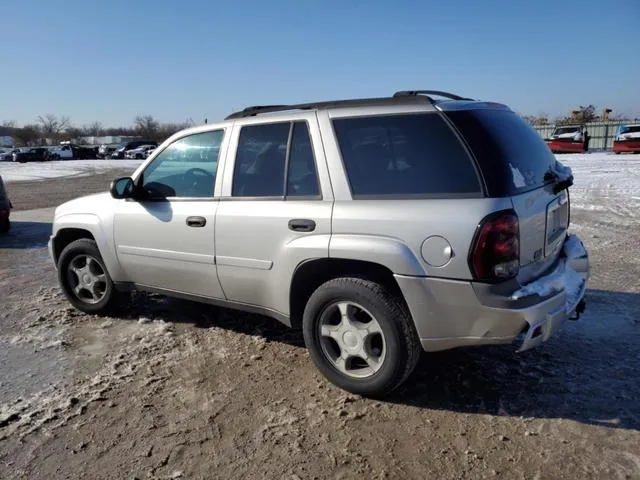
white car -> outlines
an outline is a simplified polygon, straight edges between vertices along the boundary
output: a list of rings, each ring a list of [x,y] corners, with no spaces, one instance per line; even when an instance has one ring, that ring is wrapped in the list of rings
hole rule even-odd
[[[70,160],[74,159],[74,153],[71,145],[67,144],[62,145],[53,147],[50,149],[53,159],[58,160]]]
[[[146,159],[150,153],[152,151],[157,147],[154,145],[143,145],[136,148],[125,152],[125,158],[132,159]]]
[[[13,155],[14,153],[18,153],[22,150],[18,148],[15,149],[7,150],[0,151],[0,161],[12,161],[13,159]]]

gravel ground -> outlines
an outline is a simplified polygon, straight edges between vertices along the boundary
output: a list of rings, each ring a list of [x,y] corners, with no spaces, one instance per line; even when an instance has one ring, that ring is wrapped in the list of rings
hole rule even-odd
[[[425,354],[409,383],[389,400],[375,401],[350,395],[330,385],[314,368],[304,348],[301,335],[269,319],[152,295],[134,294],[116,317],[87,316],[69,307],[60,291],[45,248],[50,229],[51,208],[37,211],[14,212],[14,229],[0,244],[0,478],[158,478],[306,479],[311,478],[407,478],[640,479],[640,309],[639,260],[640,226],[589,211],[573,210],[572,222],[590,250],[594,273],[587,296],[587,311],[579,322],[569,322],[545,346],[515,355],[513,345]],[[119,172],[28,184],[10,183],[9,193],[17,210],[57,205],[65,199],[100,190]]]
[[[120,168],[104,173],[100,173],[89,176],[54,178],[43,180],[5,183],[6,189],[15,211],[54,207],[69,200],[88,194],[102,192],[108,190],[111,181],[118,177],[130,175],[133,169]]]

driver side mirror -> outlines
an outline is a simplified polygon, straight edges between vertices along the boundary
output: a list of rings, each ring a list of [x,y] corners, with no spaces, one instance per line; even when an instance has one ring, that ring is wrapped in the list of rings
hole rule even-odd
[[[118,199],[134,198],[135,186],[133,180],[129,177],[122,177],[118,178],[111,182],[110,189],[110,193],[113,198]]]

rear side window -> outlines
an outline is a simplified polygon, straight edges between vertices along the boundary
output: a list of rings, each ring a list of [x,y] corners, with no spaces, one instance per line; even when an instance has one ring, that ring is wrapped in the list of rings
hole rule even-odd
[[[476,196],[481,193],[480,183],[472,161],[453,131],[437,113],[405,114],[333,119],[333,123],[353,197],[360,198],[383,196]]]
[[[241,128],[239,137],[233,176],[232,197],[272,197],[301,198],[316,197],[320,195],[315,160],[307,123],[302,121],[246,126]]]
[[[546,182],[545,175],[555,163],[556,159],[539,134],[520,117],[510,110],[487,109],[451,111],[446,113],[468,143],[481,168],[490,196],[495,197],[511,196],[538,188]]]

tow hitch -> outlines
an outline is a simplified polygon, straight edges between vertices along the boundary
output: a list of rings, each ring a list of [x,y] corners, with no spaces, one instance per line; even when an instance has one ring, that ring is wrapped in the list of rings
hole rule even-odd
[[[579,319],[581,314],[585,311],[586,307],[586,303],[583,298],[582,300],[580,300],[578,304],[577,304],[572,316],[569,317],[569,320],[576,321]]]

